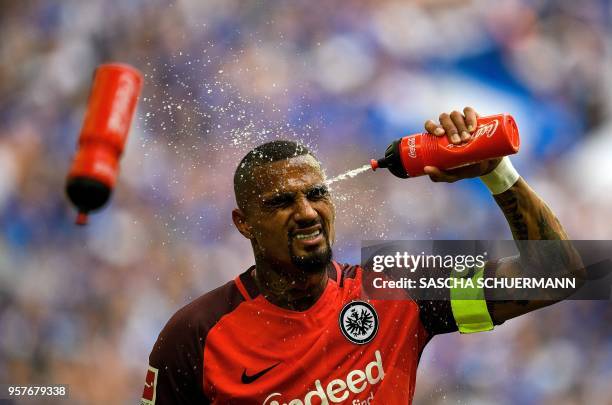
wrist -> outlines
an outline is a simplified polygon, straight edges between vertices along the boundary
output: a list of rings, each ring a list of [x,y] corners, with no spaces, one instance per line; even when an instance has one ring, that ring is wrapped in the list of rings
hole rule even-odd
[[[510,161],[509,157],[505,156],[494,170],[487,174],[479,177],[493,195],[501,194],[506,191],[516,183],[520,176]]]

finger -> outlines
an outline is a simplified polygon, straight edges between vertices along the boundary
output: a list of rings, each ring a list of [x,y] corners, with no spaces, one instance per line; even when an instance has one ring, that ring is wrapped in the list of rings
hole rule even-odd
[[[443,128],[435,123],[433,120],[427,120],[425,123],[425,130],[429,133],[434,135],[439,136],[443,135],[445,132]]]
[[[458,131],[448,113],[442,113],[439,117],[440,124],[444,129],[449,141],[454,144],[458,144],[462,142],[458,134]]]
[[[465,116],[465,121],[467,125],[467,130],[471,133],[476,129],[477,125],[477,119],[479,116],[477,112],[471,107],[467,106],[469,107],[465,107],[463,111]]]
[[[471,178],[476,177],[482,174],[482,163],[476,163],[476,164],[465,166],[458,168],[445,171],[445,174],[454,178],[459,179]]]
[[[445,173],[458,179],[472,178],[486,174],[493,170],[497,166],[502,159],[491,159],[478,162],[470,165],[464,166],[458,168],[446,170]]]
[[[467,129],[467,126],[463,114],[455,110],[450,115],[451,118],[460,135],[461,141],[464,142],[468,141],[470,139],[470,135]]]
[[[434,182],[447,182],[451,183],[458,180],[460,178],[447,172],[441,170],[433,166],[425,166],[424,171],[430,178]]]

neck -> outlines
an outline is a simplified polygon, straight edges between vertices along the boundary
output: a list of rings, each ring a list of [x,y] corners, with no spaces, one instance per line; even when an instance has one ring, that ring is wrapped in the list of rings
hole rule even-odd
[[[320,269],[316,271],[307,273],[292,266],[290,269],[278,266],[274,266],[258,260],[252,274],[260,291],[265,298],[273,304],[286,309],[297,311],[304,311],[311,307],[323,293],[328,282],[327,266],[324,266]]]

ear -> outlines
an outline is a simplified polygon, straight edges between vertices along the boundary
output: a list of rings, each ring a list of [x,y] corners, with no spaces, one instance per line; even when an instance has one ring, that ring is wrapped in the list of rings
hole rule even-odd
[[[249,239],[253,238],[252,230],[251,226],[247,223],[245,214],[238,208],[234,208],[232,212],[232,219],[234,224],[238,230],[245,238]]]

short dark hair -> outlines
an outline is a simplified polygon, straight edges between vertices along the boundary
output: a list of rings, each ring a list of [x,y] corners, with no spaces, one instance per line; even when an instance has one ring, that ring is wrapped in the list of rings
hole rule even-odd
[[[239,208],[245,209],[248,195],[248,191],[253,189],[254,181],[252,173],[255,168],[281,160],[309,154],[314,157],[310,150],[305,146],[297,142],[288,140],[275,140],[258,146],[247,153],[243,158],[236,169],[233,182],[236,201]]]

